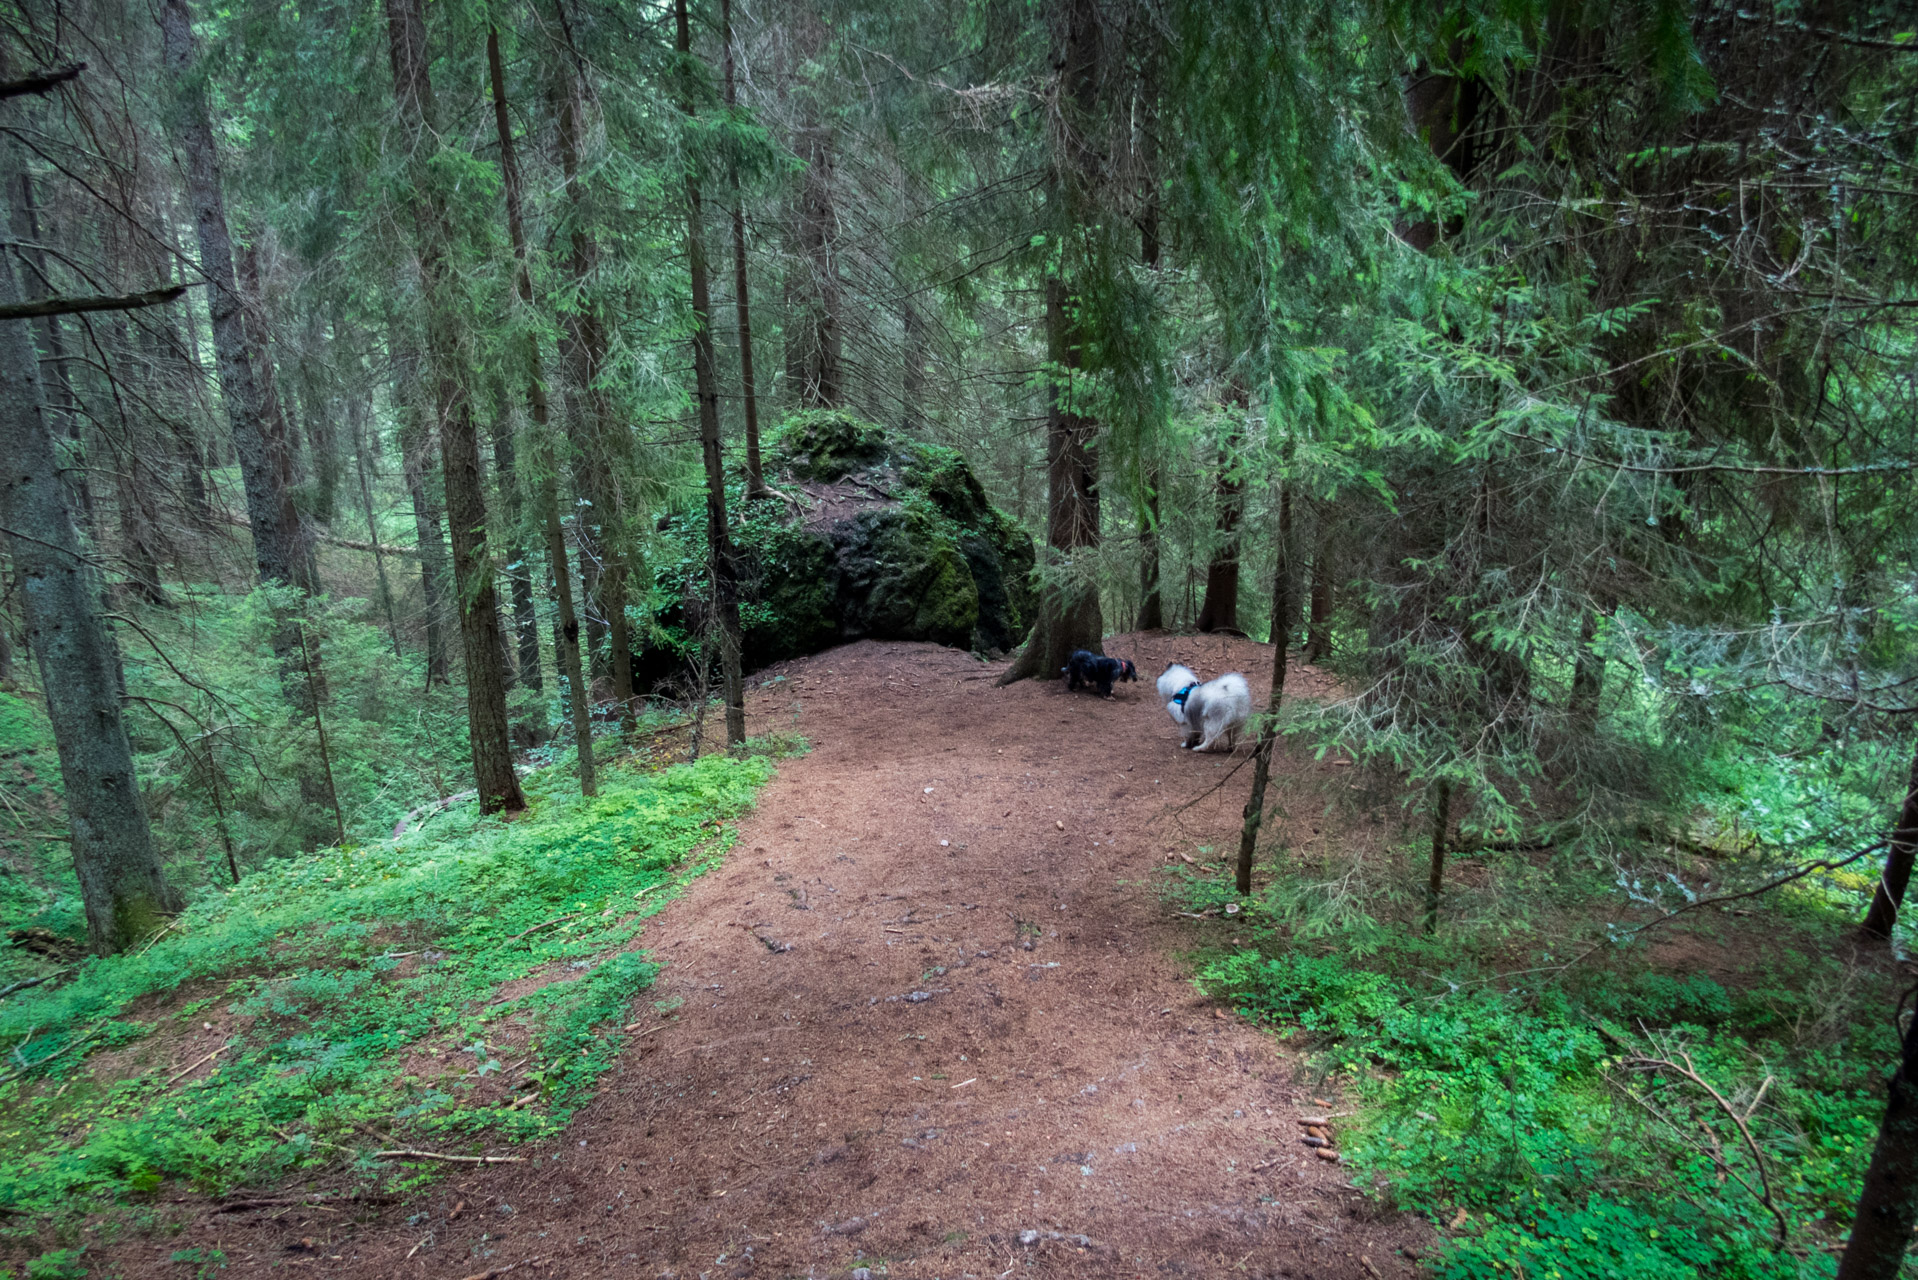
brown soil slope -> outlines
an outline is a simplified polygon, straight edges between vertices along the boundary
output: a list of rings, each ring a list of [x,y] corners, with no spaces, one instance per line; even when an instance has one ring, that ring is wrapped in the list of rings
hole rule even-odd
[[[527,1162],[460,1173],[356,1226],[341,1212],[204,1216],[173,1241],[117,1250],[130,1273],[179,1274],[164,1261],[180,1245],[224,1248],[230,1275],[287,1266],[337,1276],[833,1276],[943,1277],[1024,1275],[1381,1277],[1412,1274],[1402,1249],[1424,1238],[1420,1224],[1372,1215],[1336,1167],[1300,1144],[1299,1114],[1320,1111],[1273,1039],[1218,1013],[1189,984],[1180,951],[1230,935],[1177,917],[1159,896],[1157,872],[1175,852],[1234,839],[1246,772],[1173,820],[1170,810],[1208,792],[1242,758],[1184,753],[1150,681],[1174,655],[1210,674],[1235,665],[1263,689],[1270,650],[1248,642],[1141,635],[1115,638],[1107,650],[1135,658],[1144,678],[1107,702],[1052,682],[993,687],[998,668],[932,645],[859,643],[765,672],[749,709],[755,733],[796,724],[815,749],[782,764],[728,860],[647,926],[646,947],[667,964],[652,999],[683,1002],[667,1015],[641,1002],[629,1051],[562,1140],[527,1151]]]

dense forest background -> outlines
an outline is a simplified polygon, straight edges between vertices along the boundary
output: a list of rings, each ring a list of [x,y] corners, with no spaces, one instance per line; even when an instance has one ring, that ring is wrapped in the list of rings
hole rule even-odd
[[[1259,723],[1239,894],[1261,853],[1273,926],[1375,957],[1430,933],[1483,960],[1527,929],[1531,906],[1446,899],[1446,854],[1509,856],[1606,946],[1605,898],[1665,913],[1737,896],[1860,932],[1844,1026],[1818,1045],[1844,1094],[1918,1046],[1893,1014],[1909,925],[1898,918],[1918,840],[1918,511],[1917,36],[1901,5],[1643,0],[1414,5],[1385,0],[987,0],[965,5],[810,0],[228,3],[8,0],[0,9],[1,318],[8,553],[0,611],[0,708],[12,752],[0,898],[29,982],[79,944],[104,954],[137,945],[179,907],[308,851],[378,842],[404,817],[473,790],[483,811],[524,809],[524,770],[552,764],[590,797],[605,762],[708,712],[750,753],[741,688],[756,662],[823,644],[781,611],[782,533],[811,502],[793,458],[826,436],[968,471],[985,499],[952,536],[1002,520],[1038,547],[1010,676],[1050,674],[1071,650],[1150,628],[1236,632],[1279,644]],[[1274,735],[1355,758],[1372,797],[1422,840],[1402,929],[1379,904],[1401,889],[1256,846]],[[1918,1199],[1888,1168],[1889,1226],[1864,1247],[1896,1269]],[[1286,651],[1335,673],[1340,697],[1282,704]],[[1792,1212],[1846,1218],[1868,1147]],[[1754,1145],[1748,1235],[1785,1224]],[[1790,1001],[1824,999],[1802,973]]]

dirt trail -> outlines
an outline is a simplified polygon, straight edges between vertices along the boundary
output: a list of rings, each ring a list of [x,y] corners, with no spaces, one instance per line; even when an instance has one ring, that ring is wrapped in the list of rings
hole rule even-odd
[[[1149,681],[1175,655],[1212,675],[1230,661],[1263,688],[1270,651],[1246,641],[1156,636],[1114,638],[1107,651],[1133,657],[1146,678],[1109,702],[1036,682],[995,689],[999,668],[933,645],[860,643],[760,673],[749,709],[756,731],[792,723],[815,744],[809,755],[783,762],[727,862],[649,924],[644,945],[668,964],[651,998],[684,1002],[637,1039],[562,1139],[528,1151],[528,1162],[460,1174],[356,1227],[326,1213],[267,1220],[204,1219],[186,1234],[197,1244],[219,1222],[231,1274],[287,1264],[340,1276],[470,1277],[521,1263],[516,1276],[850,1276],[1000,1277],[1005,1275],[1383,1277],[1413,1274],[1400,1250],[1426,1240],[1418,1223],[1372,1216],[1335,1168],[1301,1145],[1297,1116],[1321,1110],[1274,1042],[1197,997],[1177,954],[1201,939],[1158,898],[1156,873],[1171,851],[1232,840],[1246,775],[1170,822],[1169,808],[1207,792],[1236,761],[1183,752]]]

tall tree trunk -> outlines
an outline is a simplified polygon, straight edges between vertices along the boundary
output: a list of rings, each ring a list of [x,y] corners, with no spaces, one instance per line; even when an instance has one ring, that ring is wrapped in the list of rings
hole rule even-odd
[[[117,650],[100,612],[97,583],[85,557],[61,480],[51,418],[44,401],[29,320],[0,321],[0,452],[9,462],[0,483],[0,515],[6,522],[14,564],[20,575],[29,642],[37,663],[56,742],[71,830],[71,847],[93,950],[102,955],[122,950],[150,932],[180,903],[168,885],[153,841],[121,712],[121,670]],[[0,189],[10,203],[18,197],[22,170],[15,142],[0,134]],[[22,300],[9,245],[0,254],[0,305]],[[13,124],[14,110],[0,106],[0,126]]]
[[[1031,677],[1056,678],[1075,649],[1102,650],[1103,619],[1092,557],[1101,537],[1096,458],[1092,451],[1099,424],[1083,412],[1078,397],[1085,354],[1083,336],[1066,274],[1072,267],[1062,260],[1045,280],[1045,322],[1051,378],[1047,414],[1047,586],[1041,596],[1039,616],[1022,651],[999,681],[1001,685]],[[1085,194],[1096,159],[1086,139],[1098,98],[1100,28],[1094,0],[1062,0],[1058,55],[1061,136],[1054,141],[1049,203],[1068,227],[1089,202]]]
[[[385,0],[399,117],[416,165],[416,234],[433,385],[436,393],[458,613],[466,675],[468,720],[481,812],[522,811],[526,804],[513,767],[501,656],[502,646],[492,567],[487,544],[487,519],[477,434],[459,339],[460,309],[449,296],[457,286],[449,280],[450,230],[435,178],[427,171],[435,134],[422,0]]]
[[[626,612],[629,570],[620,474],[628,457],[626,432],[616,421],[602,383],[609,348],[605,320],[596,297],[599,249],[588,222],[590,214],[581,166],[583,83],[564,69],[555,88],[559,148],[571,222],[570,251],[564,265],[578,292],[577,303],[564,314],[560,353],[568,368],[574,400],[568,418],[576,434],[575,463],[576,484],[591,509],[576,522],[582,560],[582,583],[597,602],[608,652],[608,668],[623,730],[630,733],[635,723],[631,640]],[[596,639],[594,626],[589,620],[588,639]]]
[[[693,359],[700,435],[706,482],[708,545],[719,634],[728,746],[737,746],[746,740],[736,563],[728,527],[725,482],[719,429],[717,381],[700,188],[689,166],[685,182],[687,213],[687,252],[693,315]],[[697,113],[692,91],[691,44],[687,0],[674,0],[676,47],[681,59],[682,109],[689,118]]]
[[[1244,488],[1238,455],[1241,429],[1236,415],[1220,441],[1216,491],[1216,542],[1207,568],[1204,599],[1196,626],[1202,632],[1238,632],[1238,602],[1240,579],[1240,525],[1244,507]],[[1242,413],[1246,406],[1235,398],[1229,411]]]
[[[547,451],[538,489],[539,518],[545,541],[558,616],[555,627],[555,663],[558,674],[566,681],[568,704],[576,738],[582,794],[590,796],[596,793],[596,775],[589,703],[581,666],[579,621],[575,609],[562,523],[558,511],[557,459],[551,455],[555,451],[538,329],[529,325],[526,342],[527,399],[539,449]],[[522,304],[530,310],[534,301],[523,220],[521,182],[507,104],[505,81],[496,30],[489,28],[488,55],[510,236],[517,266],[516,289]]]
[[[421,574],[426,650],[426,677],[428,686],[450,682],[445,632],[448,612],[446,599],[449,573],[439,502],[429,477],[434,459],[431,434],[418,395],[422,373],[419,355],[410,345],[396,340],[392,346],[403,478],[413,511]]]
[[[225,213],[221,176],[204,86],[195,78],[191,18],[186,0],[164,0],[160,13],[166,69],[180,92],[174,123],[175,138],[185,160],[188,194],[195,220],[217,361],[218,379],[241,473],[259,580],[263,583],[283,583],[310,593],[315,590],[301,524],[280,465],[266,419],[269,396],[258,378],[245,305],[236,277],[233,248]]]
[[[1236,871],[1236,891],[1243,896],[1251,893],[1254,854],[1264,814],[1266,794],[1277,735],[1276,729],[1286,678],[1294,593],[1291,554],[1291,504],[1288,490],[1282,485],[1279,494],[1279,531],[1273,589],[1272,626],[1274,651],[1270,693],[1266,715],[1262,721],[1254,754],[1252,787],[1242,814],[1242,825]]]
[[[1905,1273],[1904,1266],[1918,1221],[1918,1018],[1912,1018],[1902,1027],[1899,1061],[1889,1081],[1886,1110],[1863,1183],[1848,1242],[1838,1268],[1837,1280],[1896,1280]]]
[[[1161,585],[1161,570],[1159,470],[1156,465],[1148,468],[1145,479],[1146,490],[1144,508],[1140,522],[1141,559],[1141,604],[1136,624],[1136,630],[1161,630],[1165,626]]]
[[[1097,422],[1077,411],[1075,372],[1081,363],[1076,326],[1069,320],[1065,283],[1055,277],[1046,282],[1049,358],[1058,370],[1048,400],[1048,471],[1047,559],[1056,576],[1042,594],[1039,616],[1023,650],[998,683],[1005,685],[1024,678],[1056,678],[1075,650],[1102,651],[1103,622],[1098,587],[1087,556],[1075,565],[1075,559],[1098,548],[1100,535],[1097,465],[1090,446],[1098,430]]]
[[[534,607],[529,557],[522,541],[523,506],[519,488],[516,452],[509,424],[502,414],[494,426],[493,439],[497,478],[509,540],[506,568],[517,644],[516,662],[519,682],[536,691],[542,688],[538,627]]]
[[[576,743],[581,790],[586,797],[596,794],[596,767],[589,699],[581,660],[579,619],[576,613],[563,529],[558,510],[557,463],[553,463],[543,476],[540,491],[540,505],[557,616],[555,630],[556,668],[566,682],[568,701]]]
[[[739,179],[736,169],[731,175],[731,215],[736,315],[746,452],[746,500],[771,496],[764,482],[750,309],[746,233]],[[721,0],[722,20],[724,102],[730,114],[737,106],[731,14],[731,0]]]
[[[1908,778],[1907,790],[1901,802],[1897,825],[1892,837],[1880,881],[1876,885],[1862,929],[1869,938],[1889,939],[1899,914],[1918,851],[1918,752],[1915,751]]]
[[[308,450],[313,463],[314,484],[311,518],[321,524],[331,524],[335,519],[341,468],[341,452],[337,427],[322,371],[329,366],[325,326],[317,309],[310,323],[300,362],[299,395]]]
[[[1321,520],[1312,564],[1307,642],[1304,660],[1308,663],[1316,663],[1330,650],[1330,626],[1334,603],[1334,585],[1330,554],[1330,539]]]

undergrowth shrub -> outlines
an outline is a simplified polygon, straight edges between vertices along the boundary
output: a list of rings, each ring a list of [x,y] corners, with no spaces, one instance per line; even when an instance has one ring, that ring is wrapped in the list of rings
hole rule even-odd
[[[725,821],[744,811],[772,769],[767,759],[714,756],[650,774],[607,768],[597,798],[582,799],[558,769],[528,779],[529,811],[510,822],[480,816],[469,801],[394,839],[280,861],[248,876],[231,893],[201,898],[158,940],[140,951],[89,962],[64,987],[18,994],[0,1007],[0,1040],[12,1068],[0,1083],[0,1207],[17,1212],[78,1211],[105,1198],[145,1195],[175,1177],[212,1192],[334,1162],[371,1175],[368,1153],[400,1131],[453,1143],[485,1134],[518,1140],[553,1132],[582,1101],[618,1049],[610,1028],[652,980],[656,967],[630,947],[642,924],[684,880],[715,862],[734,838]],[[179,1084],[160,1066],[128,1078],[94,1077],[87,1054],[162,1031],[190,1029],[213,1014],[226,1021],[227,1044],[208,1075]],[[526,1036],[513,1077],[536,1082],[535,1097],[475,1102],[475,1087],[507,1066],[493,1049],[511,1019]],[[513,999],[498,998],[500,984],[536,974],[551,981]],[[160,1017],[149,1011],[190,983],[192,1000]]]
[[[1435,1270],[1445,1280],[1522,1275],[1538,1280],[1649,1280],[1668,1277],[1794,1278],[1832,1274],[1830,1218],[1842,1222],[1854,1201],[1883,1104],[1871,1092],[1872,1068],[1892,1055],[1888,1034],[1876,1019],[1854,1024],[1836,1044],[1794,1046],[1763,1019],[1740,1019],[1741,1000],[1706,976],[1600,974],[1577,986],[1513,986],[1431,974],[1434,944],[1412,943],[1372,955],[1238,952],[1213,959],[1198,974],[1202,988],[1317,1050],[1321,1069],[1348,1082],[1362,1115],[1345,1125],[1342,1148],[1363,1186],[1457,1231]],[[1680,1064],[1711,1085],[1744,1119],[1765,1160],[1762,1173],[1745,1148],[1736,1120],[1697,1083],[1645,1059]],[[1767,1179],[1791,1235],[1781,1249],[1777,1222],[1760,1200]]]

